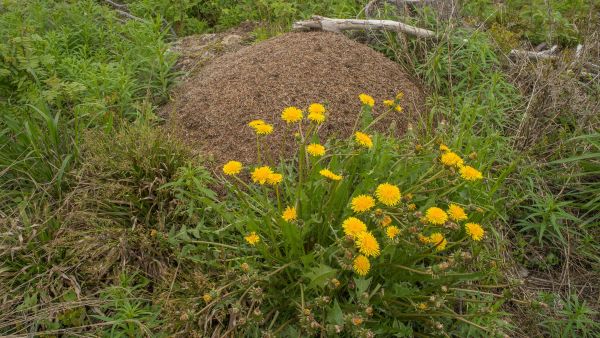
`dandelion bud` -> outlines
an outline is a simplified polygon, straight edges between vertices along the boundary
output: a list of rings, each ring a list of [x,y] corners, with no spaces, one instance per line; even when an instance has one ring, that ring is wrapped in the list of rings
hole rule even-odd
[[[416,144],[415,147],[415,151],[417,152],[421,152],[423,150],[423,146],[419,144]]]
[[[310,316],[311,314],[311,310],[307,308],[306,307],[303,311],[303,314],[306,316]]]
[[[368,306],[365,310],[365,312],[368,316],[372,316],[373,314],[373,308],[370,306]]]
[[[448,292],[448,287],[444,285],[445,286],[441,286],[441,291],[444,292]]]
[[[339,280],[335,278],[334,278],[330,280],[330,283],[334,289],[338,288],[340,285],[341,284]]]
[[[414,212],[414,215],[415,217],[420,219],[420,221],[422,217],[423,219],[423,213],[419,211],[415,211],[417,212]]]
[[[418,228],[415,226],[411,226],[413,227],[408,228],[408,230],[410,233],[414,233],[413,234],[418,232]]]
[[[377,208],[374,212],[375,215],[379,217],[383,215],[383,210],[378,208],[378,210]]]
[[[343,326],[339,325],[336,325],[334,326],[336,333],[341,333],[343,329]]]
[[[211,302],[213,298],[212,297],[209,293],[205,293],[202,297],[205,303],[207,303]]]
[[[435,328],[438,330],[443,330],[444,328],[443,324],[438,322],[435,324]]]
[[[157,235],[157,230],[153,229],[150,231],[150,236],[152,237],[156,237]]]
[[[247,272],[250,270],[250,267],[248,263],[242,263],[240,267],[241,267],[242,271]]]
[[[477,153],[475,152],[473,152],[469,154],[468,157],[472,160],[478,159],[477,158]]]
[[[439,264],[438,265],[438,269],[442,271],[447,270],[445,269],[449,268],[450,264],[447,262],[443,262]]]
[[[189,316],[187,312],[188,311],[184,312],[183,312],[180,317],[180,320],[183,321],[187,321],[189,318]]]
[[[243,275],[242,277],[241,275],[240,281],[243,285],[247,285],[250,281],[250,280],[249,276],[245,275]]]
[[[352,318],[352,323],[356,326],[358,326],[362,324],[363,323],[363,319],[360,317],[356,316]]]
[[[256,308],[253,312],[253,314],[255,317],[259,317],[262,316],[262,311],[258,308]]]
[[[310,324],[310,326],[312,329],[316,329],[320,327],[320,324],[318,322],[314,321],[313,320]]]
[[[375,335],[371,330],[367,330],[365,333],[365,337],[368,338],[374,338],[375,336]]]

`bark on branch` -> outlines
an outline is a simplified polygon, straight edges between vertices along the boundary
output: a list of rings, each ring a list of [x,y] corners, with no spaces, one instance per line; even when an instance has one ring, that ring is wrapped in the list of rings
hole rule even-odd
[[[302,31],[316,29],[338,33],[345,30],[385,30],[401,32],[416,37],[433,39],[437,38],[435,32],[405,24],[401,22],[389,20],[379,20],[371,19],[367,20],[357,19],[337,19],[318,16],[313,16],[311,20],[298,21],[293,24],[292,29],[298,31]]]

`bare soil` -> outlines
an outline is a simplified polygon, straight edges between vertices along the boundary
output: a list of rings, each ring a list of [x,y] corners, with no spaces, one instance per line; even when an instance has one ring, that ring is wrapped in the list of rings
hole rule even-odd
[[[325,104],[328,112],[327,120],[319,130],[319,137],[333,136],[346,137],[352,133],[361,107],[358,97],[359,93],[368,93],[376,99],[375,117],[387,110],[381,100],[393,98],[400,91],[404,92],[403,113],[390,113],[378,123],[375,129],[396,134],[404,132],[409,121],[416,119],[424,103],[424,96],[420,87],[394,62],[367,46],[351,40],[340,34],[317,32],[289,33],[249,46],[243,47],[215,58],[185,80],[175,91],[172,101],[161,109],[161,114],[169,119],[174,131],[201,152],[215,160],[215,166],[232,159],[252,164],[256,159],[256,140],[252,130],[246,124],[253,119],[263,119],[275,125],[275,132],[267,137],[267,145],[274,157],[289,156],[293,150],[293,133],[286,130],[286,124],[280,119],[281,112],[287,105],[306,109],[310,103],[317,102]]]

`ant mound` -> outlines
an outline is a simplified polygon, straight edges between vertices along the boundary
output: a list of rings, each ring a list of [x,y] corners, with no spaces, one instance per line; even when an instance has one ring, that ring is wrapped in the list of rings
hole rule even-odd
[[[229,160],[237,160],[246,163],[256,163],[256,134],[247,124],[253,119],[262,119],[274,125],[274,133],[264,137],[261,147],[261,152],[267,151],[272,157],[291,156],[296,148],[294,141],[296,124],[288,126],[281,118],[281,111],[289,106],[295,106],[305,111],[312,102],[325,104],[327,120],[319,127],[319,136],[324,143],[325,137],[347,137],[352,134],[362,107],[357,95],[365,92],[377,100],[372,113],[377,122],[372,129],[398,135],[404,132],[410,120],[416,118],[424,103],[422,90],[402,69],[399,65],[367,46],[349,39],[340,34],[319,32],[285,34],[217,57],[176,88],[174,99],[162,109],[161,114],[169,119],[175,133],[220,165]],[[405,94],[400,103],[404,110],[398,112],[383,105],[382,100],[393,99],[399,91]]]

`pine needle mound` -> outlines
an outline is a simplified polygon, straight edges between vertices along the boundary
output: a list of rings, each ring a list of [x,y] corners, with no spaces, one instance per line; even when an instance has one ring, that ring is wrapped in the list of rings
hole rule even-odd
[[[376,129],[401,135],[411,119],[415,118],[423,105],[423,94],[420,88],[402,69],[399,65],[367,46],[351,40],[340,34],[317,32],[305,33],[288,33],[238,50],[218,57],[180,85],[176,90],[173,101],[162,108],[162,115],[169,117],[175,132],[214,160],[217,166],[231,159],[253,164],[256,160],[256,141],[254,133],[246,124],[251,120],[262,119],[275,125],[275,132],[267,137],[266,145],[276,157],[289,155],[294,149],[293,132],[286,129],[286,123],[280,119],[282,110],[289,106],[296,106],[304,110],[312,102],[323,103],[327,108],[328,116],[319,133],[320,137],[331,136],[346,137],[352,133],[361,107],[358,95],[363,92],[372,95],[376,100],[374,114],[375,118],[387,109],[381,102],[386,99],[393,99],[398,92],[404,92],[403,113],[391,112],[378,122]]]

